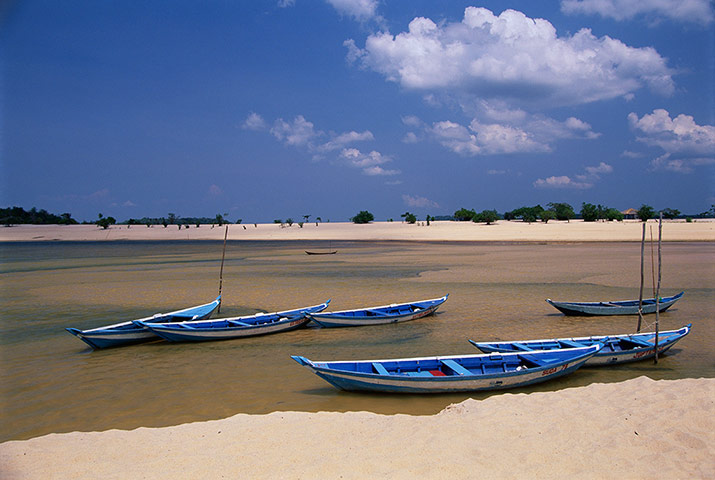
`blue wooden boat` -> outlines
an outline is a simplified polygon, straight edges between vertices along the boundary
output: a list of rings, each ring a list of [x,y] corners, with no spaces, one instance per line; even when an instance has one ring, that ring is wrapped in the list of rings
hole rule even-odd
[[[132,320],[87,330],[81,330],[74,328],[65,328],[68,332],[76,336],[94,349],[99,349],[137,343],[159,339],[144,325],[149,325],[154,322],[170,323],[209,318],[219,306],[221,301],[220,295],[215,300],[209,303],[168,313],[161,313],[138,320],[139,324]]]
[[[309,369],[334,386],[342,390],[409,393],[437,393],[505,389],[537,383],[565,375],[579,368],[602,348],[602,343],[590,346],[560,350],[429,357],[381,360],[339,361],[315,362],[301,356],[291,356],[295,361]]]
[[[581,316],[616,315],[631,315],[638,314],[639,300],[592,302],[565,302],[548,299],[546,301],[566,315]],[[659,312],[663,312],[669,308],[679,299],[685,294],[681,292],[676,295],[669,297],[662,297],[658,304]],[[656,301],[654,297],[649,299],[644,299],[642,303],[642,310],[643,314],[655,313],[656,309]]]
[[[603,343],[604,347],[586,362],[587,366],[600,366],[631,362],[652,358],[655,354],[655,332],[583,337],[503,342],[477,342],[469,340],[476,347],[484,353],[501,352],[529,352],[539,350],[555,350],[586,346]],[[658,332],[658,355],[668,350],[682,338],[689,333],[692,325],[688,324],[681,329]]]
[[[221,340],[275,333],[291,330],[304,326],[310,321],[306,314],[324,310],[328,305],[330,300],[321,304],[292,310],[270,313],[259,313],[254,315],[228,318],[223,318],[201,321],[190,321],[171,323],[163,323],[139,321],[134,321],[139,325],[147,328],[156,335],[172,342]]]
[[[312,313],[308,315],[314,322],[323,327],[342,327],[375,325],[402,322],[424,317],[433,314],[441,304],[447,300],[448,294],[441,298],[366,308],[318,313]]]

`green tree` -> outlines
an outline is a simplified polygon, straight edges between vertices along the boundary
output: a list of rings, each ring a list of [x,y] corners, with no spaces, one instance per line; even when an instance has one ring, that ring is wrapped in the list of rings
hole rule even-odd
[[[553,211],[557,220],[566,220],[568,221],[576,216],[572,206],[567,203],[552,203],[554,202],[548,204],[549,208]]]
[[[651,206],[643,204],[638,210],[637,213],[637,218],[638,218],[645,222],[646,221],[651,218],[655,217],[655,212],[653,208]]]
[[[290,228],[294,222],[295,221],[291,218],[287,218],[286,220],[286,224],[287,223]]]
[[[461,208],[454,213],[454,219],[457,221],[469,221],[473,220],[476,214],[475,210],[470,210],[463,208]]]
[[[102,216],[104,215],[100,213],[98,215],[98,219],[96,223],[96,224],[104,229],[106,229],[111,225],[112,225],[116,224],[116,220],[115,218],[110,216],[106,217]]]
[[[582,203],[581,213],[580,211],[582,217],[585,222],[593,222],[598,220],[598,210],[597,206],[589,203]]]
[[[542,221],[544,223],[548,223],[548,221],[555,218],[556,217],[556,213],[552,210],[544,210],[540,213],[539,217]]]
[[[368,211],[360,211],[358,214],[351,218],[351,222],[352,221],[357,224],[366,224],[374,220],[374,218],[373,214]]]
[[[533,207],[527,207],[525,206],[514,210],[510,212],[505,213],[505,219],[511,219],[509,220],[520,218],[525,222],[531,223],[536,221],[541,215],[544,210],[541,205],[537,205]]]
[[[662,213],[664,218],[670,219],[674,219],[678,217],[681,213],[680,211],[676,209],[667,208],[662,211]]]
[[[614,208],[608,208],[605,213],[605,218],[610,221],[623,221],[624,217],[624,215],[618,210]]]
[[[473,221],[477,223],[485,223],[488,225],[490,225],[498,220],[499,216],[496,210],[483,210],[482,212],[477,214],[473,217]]]
[[[71,214],[69,213],[63,213],[60,215],[61,219],[58,224],[70,225],[71,224],[75,224],[79,223],[75,220],[71,218]]]
[[[417,221],[417,216],[409,212],[405,212],[404,214],[401,214],[401,218],[402,216],[408,224],[415,224]]]

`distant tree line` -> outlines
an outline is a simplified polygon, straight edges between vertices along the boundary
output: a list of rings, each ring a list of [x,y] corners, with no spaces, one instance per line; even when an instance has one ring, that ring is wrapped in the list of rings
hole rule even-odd
[[[546,223],[550,220],[554,219],[562,221],[568,221],[575,218],[582,218],[585,222],[606,221],[620,221],[624,220],[624,214],[617,209],[584,202],[578,215],[569,203],[548,203],[546,209],[540,205],[532,206],[525,206],[506,212],[501,216],[494,210],[484,210],[478,214],[474,209],[459,208],[450,219],[457,221],[470,221],[490,224],[502,218],[506,220],[520,220],[530,223],[538,221]],[[678,209],[666,208],[657,213],[650,205],[643,205],[637,210],[636,218],[645,221],[655,217],[661,212],[666,219],[681,218],[681,213]],[[706,217],[715,217],[715,204],[711,209],[696,216],[701,218]],[[440,216],[439,220],[446,219]]]
[[[54,224],[65,225],[78,224],[79,222],[71,218],[71,213],[63,213],[59,215],[50,213],[43,209],[38,210],[34,207],[27,211],[20,207],[15,206],[10,208],[0,208],[0,222],[6,226],[24,224]]]
[[[624,219],[623,213],[616,209],[584,202],[578,214],[569,203],[552,203],[547,203],[547,209],[539,205],[530,207],[525,206],[500,214],[495,210],[484,210],[478,213],[473,209],[460,208],[451,215],[434,216],[426,215],[426,225],[433,221],[469,221],[490,224],[500,219],[509,220],[520,220],[530,223],[538,221],[546,223],[552,219],[567,221],[576,218],[580,218],[587,222],[602,221],[620,221]],[[0,208],[0,222],[7,226],[25,224],[47,224],[70,225],[79,223],[70,213],[52,214],[43,209],[32,208],[28,211],[21,207],[14,206],[10,208]],[[221,226],[228,223],[242,224],[242,218],[232,222],[227,218],[229,213],[217,214],[213,217],[181,217],[169,212],[166,217],[153,217],[131,218],[120,223],[124,225],[168,226],[173,225],[188,228],[192,225],[198,226],[207,224]],[[658,212],[648,205],[643,204],[637,211],[636,218],[646,220],[657,217],[660,212],[665,219],[685,218],[678,209],[666,208]],[[105,229],[118,222],[114,218],[100,213],[97,220],[93,222],[81,222],[85,224],[95,224]],[[362,224],[374,221],[374,215],[366,210],[360,212],[349,220],[355,223]],[[690,215],[686,218],[689,222],[694,218],[715,218],[715,205],[711,205],[710,210],[694,215]],[[415,224],[418,220],[414,213],[406,212],[400,215],[407,224]],[[290,227],[295,222],[291,217],[285,221]],[[303,215],[303,220],[307,223],[312,215]],[[316,217],[316,226],[323,221],[321,217]],[[273,222],[283,225],[284,221],[278,219]],[[297,222],[299,226],[303,226],[304,222]]]
[[[192,225],[198,226],[208,224],[221,226],[232,223],[227,219],[228,213],[218,214],[214,217],[180,217],[173,213],[168,213],[166,217],[143,217],[139,219],[131,218],[120,224],[133,225],[145,225],[149,226],[156,225],[161,225],[165,227],[172,225],[182,226],[187,228]],[[238,224],[242,224],[242,219],[238,219],[233,223]]]

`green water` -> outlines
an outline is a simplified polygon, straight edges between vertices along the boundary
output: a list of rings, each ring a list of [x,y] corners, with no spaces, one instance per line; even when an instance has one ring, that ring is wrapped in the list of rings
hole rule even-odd
[[[314,305],[330,298],[333,310],[450,296],[435,316],[405,323],[373,327],[336,329],[308,328],[280,334],[217,342],[178,344],[159,342],[93,352],[63,328],[89,328],[208,302],[217,295],[222,243],[218,242],[103,242],[0,244],[0,272],[3,312],[0,318],[0,441],[29,438],[50,433],[162,426],[226,417],[239,413],[265,413],[278,410],[319,411],[371,411],[381,413],[431,414],[467,398],[481,398],[500,393],[456,394],[434,396],[359,394],[338,391],[289,358],[301,354],[315,360],[384,358],[477,352],[465,340],[516,339],[623,333],[635,330],[636,317],[564,317],[543,301],[547,297],[563,301],[638,298],[640,245],[633,243],[527,244],[469,243],[331,242],[336,255],[307,256],[304,249],[328,248],[316,242],[229,242],[224,269],[222,317]],[[511,391],[515,393],[556,390],[599,382],[616,382],[643,375],[656,379],[715,376],[713,314],[715,310],[715,243],[666,243],[663,248],[663,296],[686,290],[685,297],[660,317],[662,329],[675,329],[692,322],[694,330],[655,366],[649,361],[612,368],[584,369],[554,382]],[[647,293],[650,289],[650,262],[647,258]]]

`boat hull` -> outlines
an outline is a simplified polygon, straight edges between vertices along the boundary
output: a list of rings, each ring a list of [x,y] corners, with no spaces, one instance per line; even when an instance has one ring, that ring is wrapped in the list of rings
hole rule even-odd
[[[132,320],[94,329],[84,330],[73,328],[66,328],[67,331],[83,341],[93,349],[99,349],[116,347],[140,343],[159,339],[156,335],[144,325],[138,324],[136,320]],[[188,319],[203,320],[210,318],[219,306],[221,301],[220,295],[215,301],[202,305],[164,314],[159,314],[139,320],[147,324],[154,322],[176,322]]]
[[[157,339],[157,336],[147,329],[138,327],[128,331],[109,331],[89,333],[85,333],[80,330],[72,328],[67,328],[66,330],[76,336],[81,340],[94,349],[99,349],[115,347],[139,343]]]
[[[466,370],[471,373],[445,375],[433,373],[437,362],[459,361],[463,364],[467,364],[476,357],[491,357],[487,355],[452,357],[435,357],[431,358],[349,362],[313,362],[304,357],[296,356],[291,357],[300,364],[305,366],[330,384],[340,389],[351,391],[402,393],[444,393],[509,389],[539,383],[569,374],[579,368],[600,349],[600,345],[576,349],[562,361],[548,362],[543,365],[520,369],[511,368],[515,365],[503,368],[509,371],[488,373],[476,373],[472,370]],[[415,361],[422,361],[425,366],[421,371],[397,373],[372,373],[361,371],[346,371],[335,367],[342,363],[378,364],[383,365],[392,362],[410,362],[414,365]],[[499,358],[519,362],[519,358],[534,354],[515,354],[500,354]]]
[[[547,299],[547,302],[566,315],[573,316],[599,316],[622,315],[638,315],[638,300],[603,302],[564,302]],[[683,296],[684,291],[674,296],[662,298],[656,307],[655,299],[647,299],[643,301],[642,310],[642,314],[650,314],[655,313],[657,308],[659,312],[664,312]]]
[[[156,335],[166,340],[173,342],[186,342],[209,341],[224,340],[278,333],[296,329],[302,327],[310,321],[308,317],[303,317],[298,319],[286,320],[267,325],[263,325],[235,328],[218,328],[203,330],[191,330],[176,328],[171,326],[153,325],[150,327],[152,332]]]
[[[308,313],[321,311],[328,307],[330,300],[321,304],[293,310],[266,314],[262,313],[250,316],[226,318],[222,318],[206,321],[193,321],[164,324],[156,323],[136,322],[141,326],[145,326],[154,334],[166,340],[173,342],[193,342],[225,340],[278,333],[300,328],[307,324],[311,319],[307,317]]]
[[[448,295],[437,299],[379,307],[373,307],[365,309],[311,314],[307,315],[317,324],[326,328],[363,326],[371,326],[410,321],[425,317],[434,314],[441,304],[447,300]]]
[[[533,350],[550,350],[563,348],[564,344],[592,345],[596,343],[603,343],[604,347],[595,355],[587,361],[586,366],[603,366],[634,362],[649,359],[655,357],[655,332],[649,332],[638,334],[627,334],[608,336],[600,336],[521,341],[517,342],[470,342],[484,353],[525,351],[524,346]],[[691,323],[680,329],[659,332],[658,351],[659,355],[667,351],[691,331]]]

